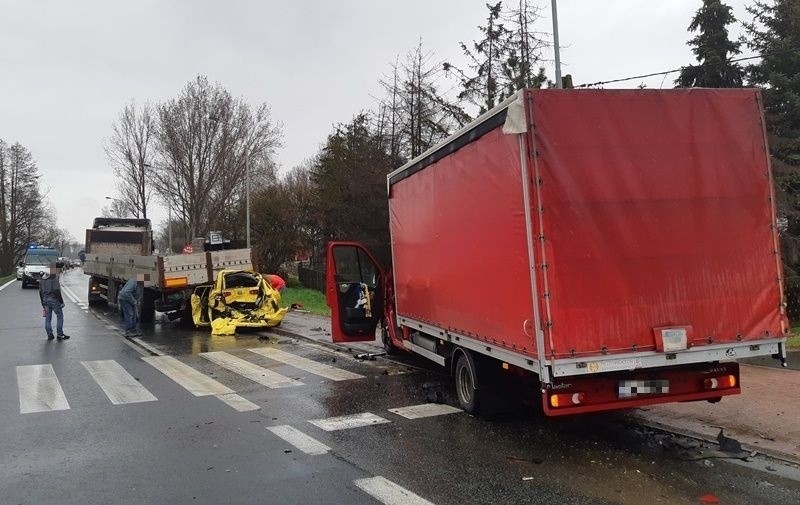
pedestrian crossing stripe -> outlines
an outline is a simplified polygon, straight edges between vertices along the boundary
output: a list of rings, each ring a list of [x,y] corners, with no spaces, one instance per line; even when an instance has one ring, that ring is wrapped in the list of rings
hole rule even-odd
[[[326,445],[307,435],[299,430],[288,425],[266,427],[266,429],[304,453],[311,455],[320,455],[328,453],[331,449]]]
[[[374,414],[369,412],[355,414],[323,419],[311,420],[309,422],[325,431],[335,431],[380,424],[390,423],[390,421]]]
[[[461,409],[445,404],[428,403],[426,404],[416,405],[398,408],[394,408],[388,409],[388,411],[408,419],[414,419],[437,416],[462,412]]]
[[[234,391],[213,379],[205,375],[184,363],[171,356],[152,356],[150,357],[143,357],[142,360],[148,363],[181,386],[195,396],[207,396],[234,393]]]
[[[41,364],[37,365],[17,366],[16,370],[21,414],[63,410],[69,410],[70,406],[51,364]]]
[[[97,361],[82,361],[81,363],[101,388],[112,403],[116,405],[142,402],[157,401],[156,397],[145,388],[118,363],[113,360],[101,360]]]
[[[219,351],[200,353],[200,356],[218,365],[242,376],[250,380],[272,389],[279,388],[304,385],[303,383],[254,364],[243,359],[225,352]]]
[[[389,480],[381,476],[377,476],[369,478],[358,479],[353,482],[357,487],[385,505],[434,505],[433,503],[425,499]]]
[[[248,349],[249,351],[286,364],[313,374],[335,381],[339,381],[364,378],[364,376],[306,358],[274,348],[263,347],[265,348],[254,348]]]

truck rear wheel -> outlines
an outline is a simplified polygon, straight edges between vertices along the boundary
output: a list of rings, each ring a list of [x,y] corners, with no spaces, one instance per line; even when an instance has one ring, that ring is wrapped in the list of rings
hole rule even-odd
[[[141,313],[140,318],[143,323],[152,323],[155,318],[155,295],[150,289],[145,289],[142,298]]]
[[[477,414],[479,409],[479,391],[477,387],[478,381],[476,362],[468,351],[459,351],[454,370],[455,384],[456,393],[460,405],[463,410],[471,414]]]

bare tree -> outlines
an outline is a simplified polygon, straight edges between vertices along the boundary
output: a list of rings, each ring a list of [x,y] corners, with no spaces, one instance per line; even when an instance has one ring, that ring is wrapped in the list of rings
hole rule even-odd
[[[40,238],[46,216],[43,211],[42,198],[38,183],[38,169],[32,155],[25,147],[18,143],[9,146],[0,139],[0,275],[10,274],[16,261],[18,261],[29,243]]]
[[[438,89],[444,71],[443,64],[435,60],[433,52],[425,50],[421,40],[416,47],[407,54],[403,64],[393,64],[391,77],[380,81],[387,95],[379,105],[379,110],[376,133],[381,140],[381,146],[385,148],[392,158],[402,157],[406,159],[415,157],[445,138],[455,129],[463,125],[470,118],[459,105],[449,102]]]
[[[130,211],[130,206],[123,200],[115,198],[111,200],[111,203],[101,209],[101,216],[111,218],[128,218],[132,217],[132,213]]]
[[[158,133],[159,159],[154,165],[154,180],[161,197],[171,202],[173,210],[184,225],[186,237],[205,235],[211,224],[220,221],[224,212],[237,203],[245,187],[245,179],[248,172],[252,180],[257,178],[265,166],[263,160],[272,158],[276,148],[280,146],[281,128],[272,122],[269,108],[264,104],[252,108],[241,99],[234,99],[229,92],[218,83],[211,84],[205,76],[198,76],[186,85],[179,97],[158,106],[159,128]]]
[[[117,177],[117,191],[128,212],[138,218],[147,218],[147,210],[152,193],[150,170],[153,157],[153,147],[155,131],[157,125],[152,106],[148,102],[139,108],[133,103],[125,106],[113,128],[112,135],[106,146],[105,151]]]

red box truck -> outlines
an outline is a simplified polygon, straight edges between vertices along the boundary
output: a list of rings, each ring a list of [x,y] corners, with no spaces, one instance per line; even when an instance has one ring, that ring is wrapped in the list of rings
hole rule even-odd
[[[760,92],[751,89],[604,90],[522,90],[434,148],[387,175],[393,265],[386,271],[356,242],[328,244],[326,297],[332,309],[332,339],[341,343],[373,339],[378,323],[388,352],[404,348],[452,369],[460,406],[476,413],[498,395],[503,376],[536,376],[545,414],[558,415],[627,408],[663,402],[713,400],[740,392],[737,359],[769,354],[785,363],[786,319],[775,201]]]

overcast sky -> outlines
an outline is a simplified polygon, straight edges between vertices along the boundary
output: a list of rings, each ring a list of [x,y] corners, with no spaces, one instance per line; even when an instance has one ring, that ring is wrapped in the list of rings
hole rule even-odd
[[[284,146],[277,154],[282,171],[315,154],[335,123],[348,121],[358,111],[371,108],[379,92],[378,79],[389,70],[389,63],[415,46],[419,39],[442,60],[462,62],[458,43],[478,38],[477,26],[486,16],[485,0],[257,1],[54,1],[0,0],[0,138],[10,143],[18,141],[30,149],[40,168],[43,185],[58,213],[58,222],[82,243],[85,229],[114,193],[114,179],[102,147],[121,108],[132,100],[157,102],[176,96],[188,80],[202,73],[252,104],[266,102],[284,129]],[[692,62],[686,29],[701,0],[559,0],[559,16],[564,73],[572,73],[577,84],[672,69]],[[671,87],[674,74],[616,85],[630,88],[642,82],[651,87]],[[538,1],[545,8],[539,29],[552,33],[549,0]],[[744,10],[745,0],[728,0],[738,19],[750,19]],[[154,225],[166,219],[166,210],[153,208]],[[552,79],[552,64],[546,70]]]

